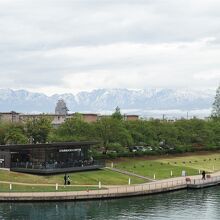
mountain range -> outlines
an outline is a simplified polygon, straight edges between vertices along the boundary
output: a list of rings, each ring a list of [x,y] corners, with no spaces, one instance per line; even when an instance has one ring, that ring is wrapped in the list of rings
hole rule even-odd
[[[70,112],[83,112],[108,114],[108,113],[113,112],[116,106],[120,107],[123,113],[134,114],[138,114],[144,116],[158,116],[164,114],[172,116],[185,116],[187,112],[199,116],[208,116],[210,113],[215,94],[215,90],[209,89],[147,89],[139,90],[117,89],[99,89],[88,92],[85,91],[74,94],[69,93],[63,94],[55,94],[51,96],[48,96],[42,93],[35,93],[24,90],[0,89],[0,112],[9,111],[13,110],[17,112],[28,113],[53,113],[57,102],[60,99],[64,99]]]

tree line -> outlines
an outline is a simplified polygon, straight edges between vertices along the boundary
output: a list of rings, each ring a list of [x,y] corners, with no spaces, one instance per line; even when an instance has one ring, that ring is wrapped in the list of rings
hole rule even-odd
[[[95,156],[106,155],[114,156],[115,155],[124,156],[132,154],[156,154],[202,150],[220,149],[220,87],[219,87],[216,94],[215,101],[213,105],[213,110],[212,117],[206,120],[195,118],[189,120],[183,119],[175,121],[157,120],[158,119],[147,120],[127,121],[123,119],[119,108],[110,116],[103,117],[96,122],[90,123],[85,122],[80,114],[76,114],[75,117],[68,119],[61,125],[57,128],[53,128],[51,124],[51,120],[45,116],[40,118],[32,119],[22,123],[8,123],[0,122],[0,144],[10,144],[43,143],[73,141],[97,141],[99,142],[92,152]],[[143,146],[142,151],[131,152],[133,146]]]
[[[27,121],[24,123],[0,123],[0,144],[15,144],[38,143],[73,141],[98,141],[99,143],[94,149],[94,154],[117,154],[122,155],[130,152],[132,146],[144,146],[146,150],[145,152],[135,152],[138,153],[146,153],[148,154],[170,152],[181,152],[205,149],[220,149],[220,120],[217,118],[211,118],[208,120],[204,120],[195,118],[188,120],[183,119],[171,122],[164,120],[147,120],[127,121],[123,120],[122,116],[116,112],[116,113],[109,117],[104,117],[96,122],[88,123],[84,121],[80,114],[73,118],[67,120],[57,128],[52,127],[50,119],[44,117]]]

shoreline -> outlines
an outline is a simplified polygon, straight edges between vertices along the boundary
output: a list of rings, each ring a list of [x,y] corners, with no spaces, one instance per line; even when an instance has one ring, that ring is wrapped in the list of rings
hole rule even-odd
[[[195,189],[213,186],[220,184],[220,172],[215,172],[217,173],[213,173],[211,178],[205,180],[201,180],[201,175],[187,177],[180,177],[163,180],[159,180],[154,182],[147,183],[135,185],[118,186],[106,189],[95,190],[81,191],[59,192],[0,192],[0,202],[43,202],[61,201],[59,202],[68,201],[73,201],[105,199],[113,199],[126,197],[141,196],[162,193],[174,191],[184,189],[190,188]],[[186,179],[191,180],[189,183]]]

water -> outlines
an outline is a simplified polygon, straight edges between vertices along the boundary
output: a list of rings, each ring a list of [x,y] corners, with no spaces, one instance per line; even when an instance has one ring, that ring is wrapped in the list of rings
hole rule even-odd
[[[139,197],[128,198],[109,200],[104,200],[84,201],[76,202],[28,203],[0,203],[0,219],[8,220],[9,219],[20,219],[24,220],[28,219],[35,220],[43,220],[47,219],[60,220],[65,220],[74,219],[78,220],[82,219],[91,220],[114,220],[123,219],[121,220],[133,219],[137,220],[141,219],[163,220],[170,219],[174,220],[181,219],[187,220],[196,219],[205,220],[216,219],[220,220],[220,186],[196,190],[184,190],[168,193]]]

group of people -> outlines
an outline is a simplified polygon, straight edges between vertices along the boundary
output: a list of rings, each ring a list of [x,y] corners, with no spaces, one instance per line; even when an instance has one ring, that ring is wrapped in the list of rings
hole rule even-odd
[[[68,174],[68,177],[65,173],[64,178],[64,185],[70,185],[71,181],[70,183],[70,178]]]

